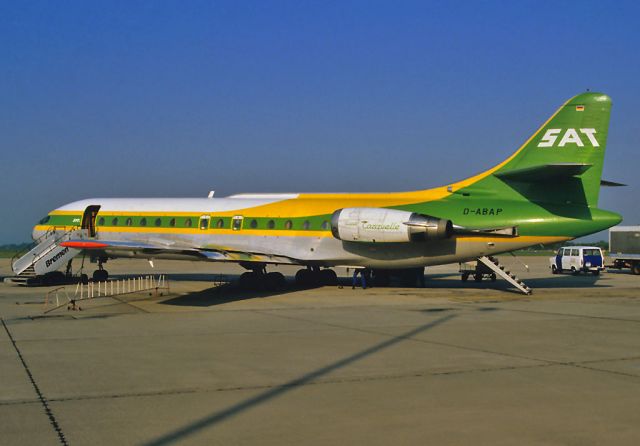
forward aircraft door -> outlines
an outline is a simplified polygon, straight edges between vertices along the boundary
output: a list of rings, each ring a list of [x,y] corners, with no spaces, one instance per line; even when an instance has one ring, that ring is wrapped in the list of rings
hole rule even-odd
[[[82,229],[86,229],[89,237],[96,237],[96,219],[101,205],[91,205],[86,208],[83,215],[81,226]]]

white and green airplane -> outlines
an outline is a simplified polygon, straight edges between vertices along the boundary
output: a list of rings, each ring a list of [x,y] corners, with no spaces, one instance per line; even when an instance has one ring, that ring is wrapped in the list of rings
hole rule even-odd
[[[113,258],[180,259],[238,263],[248,270],[240,279],[246,283],[262,283],[272,288],[282,285],[284,278],[280,273],[266,273],[265,266],[280,264],[301,265],[296,278],[302,282],[330,283],[336,279],[331,266],[368,267],[381,278],[391,271],[423,269],[427,266],[480,259],[534,245],[563,241],[604,230],[620,222],[620,215],[597,208],[612,100],[602,93],[587,92],[569,99],[514,153],[499,165],[472,177],[431,189],[407,192],[381,193],[321,193],[243,194],[220,198],[94,198],[68,203],[52,211],[35,226],[33,236],[38,243],[30,252],[12,264],[17,275],[43,275],[61,268],[73,257],[83,253],[99,261],[99,267],[93,279],[104,280],[108,277],[101,264]]]

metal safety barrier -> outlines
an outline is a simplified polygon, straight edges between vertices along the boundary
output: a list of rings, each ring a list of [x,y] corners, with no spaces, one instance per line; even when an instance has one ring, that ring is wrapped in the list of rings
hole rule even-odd
[[[65,287],[59,287],[49,291],[46,295],[44,301],[45,314],[65,305],[70,309],[80,309],[78,306],[78,301],[102,297],[112,297],[142,292],[153,291],[156,297],[161,290],[169,291],[169,282],[165,275],[148,275],[119,279],[84,283],[80,282],[76,285],[74,294],[70,296]],[[52,308],[47,308],[52,304],[55,299],[55,306]]]

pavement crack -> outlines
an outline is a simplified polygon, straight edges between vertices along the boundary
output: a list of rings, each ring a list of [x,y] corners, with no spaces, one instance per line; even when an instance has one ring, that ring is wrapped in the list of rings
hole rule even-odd
[[[51,408],[47,399],[42,392],[37,384],[35,379],[18,346],[10,331],[5,323],[4,319],[0,318],[0,320],[7,334],[30,381],[45,412],[53,428],[56,433],[61,444],[65,446],[69,444]]]

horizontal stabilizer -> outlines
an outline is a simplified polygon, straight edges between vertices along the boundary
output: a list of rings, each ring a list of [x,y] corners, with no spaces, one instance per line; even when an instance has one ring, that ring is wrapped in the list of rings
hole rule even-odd
[[[626,184],[620,183],[611,181],[603,180],[601,180],[600,185],[606,187],[623,187],[628,185]]]
[[[528,182],[535,182],[544,181],[552,179],[559,179],[570,178],[582,174],[592,167],[592,164],[580,163],[555,163],[553,164],[547,164],[536,166],[499,172],[493,175],[504,180],[510,180]]]

